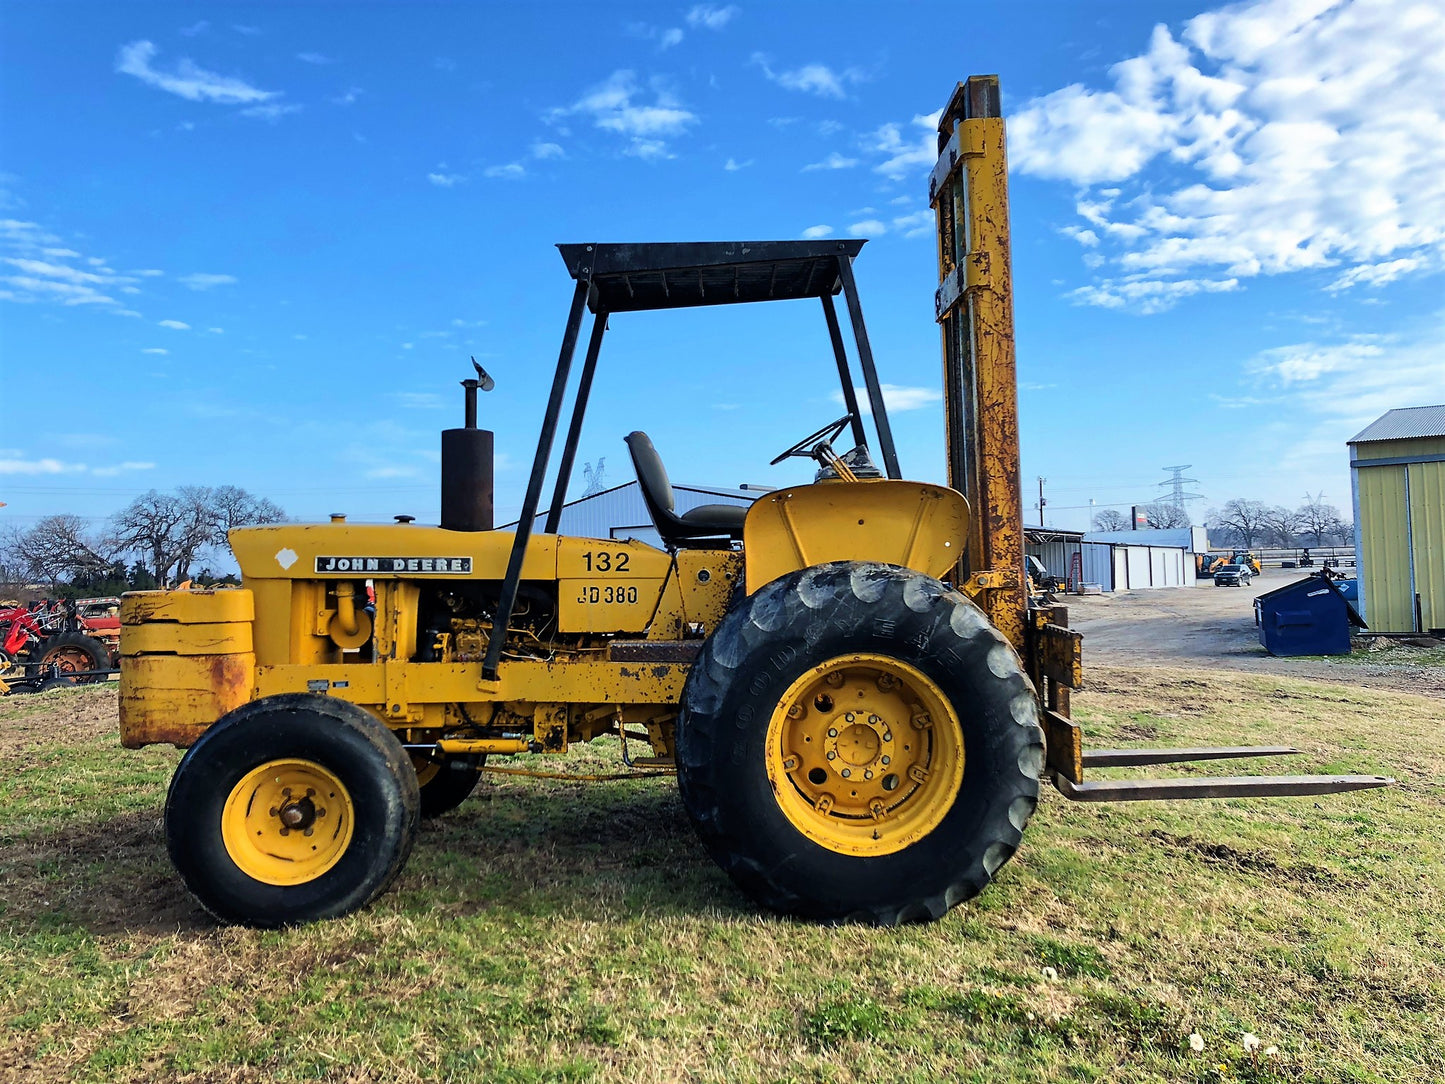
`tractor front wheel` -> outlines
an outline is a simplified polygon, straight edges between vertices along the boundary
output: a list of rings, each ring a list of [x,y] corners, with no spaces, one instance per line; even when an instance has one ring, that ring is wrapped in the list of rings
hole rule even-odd
[[[286,694],[249,702],[215,723],[184,756],[172,780],[164,813],[168,848],[174,867],[202,906],[223,922],[270,928],[341,916],[365,906],[383,892],[404,865],[416,835],[419,799],[416,774],[397,738],[371,714],[353,704],[310,694]]]
[[[1037,801],[1044,752],[1035,693],[1014,651],[974,604],[929,576],[891,565],[841,562],[804,569],[766,585],[725,619],[705,646],[684,690],[678,732],[679,783],[683,802],[710,853],[745,893],[774,910],[822,920],[860,920],[883,924],[932,919],[981,891],[1014,852]]]

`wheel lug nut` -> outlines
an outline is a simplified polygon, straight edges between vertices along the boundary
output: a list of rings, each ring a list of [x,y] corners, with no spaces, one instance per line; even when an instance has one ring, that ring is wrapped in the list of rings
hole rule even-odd
[[[828,733],[828,738],[836,738],[838,734],[837,728],[829,728]]]
[[[845,713],[845,721],[851,724],[855,722],[856,718],[855,714],[851,712]]]
[[[865,779],[870,780],[873,778],[873,773],[871,769],[867,769],[864,773]]]
[[[882,740],[886,742],[891,742],[892,738],[891,731],[885,731],[882,736]]]
[[[880,717],[875,714],[870,714],[868,722],[875,725],[882,721]]]
[[[828,760],[832,760],[836,758],[836,751],[829,750],[826,755]]]
[[[889,756],[885,755],[881,757],[881,761],[882,765],[886,766],[890,764],[891,760]]]
[[[848,768],[844,768],[840,771],[843,778],[849,778],[851,774],[851,770]]]

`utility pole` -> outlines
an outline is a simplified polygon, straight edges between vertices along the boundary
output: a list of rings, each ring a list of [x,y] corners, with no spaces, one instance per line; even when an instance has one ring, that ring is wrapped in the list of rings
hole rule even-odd
[[[1045,512],[1046,500],[1044,496],[1043,488],[1047,479],[1042,476],[1038,476],[1039,496],[1038,505],[1040,517],[1039,524],[1042,528],[1045,524]]]

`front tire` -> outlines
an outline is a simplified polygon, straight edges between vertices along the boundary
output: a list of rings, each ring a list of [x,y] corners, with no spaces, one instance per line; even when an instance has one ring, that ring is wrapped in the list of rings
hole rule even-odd
[[[249,702],[215,723],[185,755],[172,779],[165,810],[167,845],[174,866],[200,905],[223,922],[270,928],[341,916],[362,908],[383,892],[403,867],[417,832],[419,797],[416,775],[396,736],[366,710],[343,701],[309,694],[286,694]]]
[[[742,890],[769,909],[825,921],[860,920],[881,924],[933,919],[980,892],[1014,852],[1037,802],[1044,753],[1037,698],[1015,652],[973,603],[932,578],[908,569],[874,563],[838,562],[797,571],[762,588],[725,619],[707,643],[684,688],[678,732],[679,788],[685,806],[707,850]]]

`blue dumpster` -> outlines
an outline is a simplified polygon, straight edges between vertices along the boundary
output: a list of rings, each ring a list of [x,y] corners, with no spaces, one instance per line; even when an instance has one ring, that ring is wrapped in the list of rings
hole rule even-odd
[[[1366,627],[1334,582],[1323,572],[1255,597],[1255,615],[1261,644],[1274,656],[1347,654],[1351,651],[1349,626]]]

